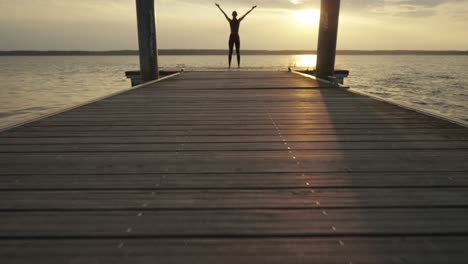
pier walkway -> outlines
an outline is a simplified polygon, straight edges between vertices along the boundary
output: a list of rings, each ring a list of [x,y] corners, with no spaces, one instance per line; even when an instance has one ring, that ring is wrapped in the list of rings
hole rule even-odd
[[[289,72],[190,72],[117,95],[0,133],[0,263],[319,263],[467,263],[468,253],[468,129],[339,88],[328,88],[314,80]]]

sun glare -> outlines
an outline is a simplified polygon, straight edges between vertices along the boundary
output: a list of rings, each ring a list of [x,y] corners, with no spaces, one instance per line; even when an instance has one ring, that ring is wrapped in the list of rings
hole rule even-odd
[[[306,9],[308,10],[303,10],[295,11],[295,14],[297,18],[303,25],[308,26],[318,25],[320,18],[320,11],[316,9]]]
[[[313,68],[316,66],[317,58],[317,56],[315,55],[296,55],[294,59],[295,60],[294,65],[294,66],[298,67],[302,67]]]

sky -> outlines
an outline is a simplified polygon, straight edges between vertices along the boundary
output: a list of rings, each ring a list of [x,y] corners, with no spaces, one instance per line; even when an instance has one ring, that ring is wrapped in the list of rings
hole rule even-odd
[[[137,34],[135,0],[0,0],[0,50],[106,50],[137,49]],[[468,50],[468,0],[342,0],[339,31],[338,50]],[[254,5],[259,5],[241,24],[240,34],[242,49],[283,50],[315,50],[317,46],[318,30],[318,11],[320,7],[320,0],[217,0],[228,15],[235,9],[241,16]],[[229,33],[229,25],[211,0],[156,0],[158,46],[162,49],[227,49]]]

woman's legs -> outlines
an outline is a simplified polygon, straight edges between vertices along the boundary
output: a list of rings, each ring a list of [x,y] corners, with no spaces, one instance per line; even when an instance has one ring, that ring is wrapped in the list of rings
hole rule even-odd
[[[234,46],[235,44],[237,58],[238,66],[239,69],[240,67],[240,38],[238,34],[231,34],[229,40],[229,57],[228,55],[229,68],[231,68],[232,55],[233,53]]]
[[[237,55],[238,68],[240,68],[240,38],[238,37],[235,42],[236,51]]]
[[[228,55],[229,68],[231,68],[231,64],[233,51],[235,40],[231,34],[229,41],[229,57]]]

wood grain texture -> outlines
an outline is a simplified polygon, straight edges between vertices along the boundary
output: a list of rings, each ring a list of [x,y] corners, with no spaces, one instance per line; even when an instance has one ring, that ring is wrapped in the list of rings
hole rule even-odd
[[[466,241],[468,237],[438,236],[440,237],[407,237],[403,238],[395,237],[373,237],[293,238],[183,238],[179,239],[171,238],[145,239],[86,239],[74,240],[70,239],[50,240],[0,240],[0,255],[8,259],[8,264],[30,264],[31,261],[55,264],[70,263],[156,263],[201,263],[218,264],[221,258],[226,263],[231,264],[246,263],[251,264],[290,263],[294,264],[307,263],[333,264],[340,263],[363,263],[367,264],[382,263],[424,263],[435,264],[446,263],[449,255],[451,264],[466,264]]]
[[[369,236],[374,235],[385,236],[389,235],[400,236],[419,236],[429,233],[433,235],[468,235],[468,211],[464,209],[412,209],[387,209],[317,210],[230,210],[226,211],[212,210],[187,210],[179,211],[175,210],[141,211],[109,211],[59,212],[53,211],[31,212],[3,212],[0,221],[0,239],[13,237],[18,238],[47,238],[74,237],[90,238],[101,237],[105,238],[146,237],[295,237],[322,236]]]
[[[309,188],[307,189],[321,188],[373,188],[377,189],[388,188],[417,188],[468,187],[468,174],[464,172],[427,172],[320,172],[312,173],[308,172],[262,173],[191,173],[187,174],[169,173],[125,174],[116,173],[108,174],[20,174],[16,175],[0,174],[0,190],[11,190],[113,190],[184,190],[239,189],[248,190]]]
[[[0,210],[74,210],[78,209],[83,210],[109,209],[118,210],[137,208],[144,202],[147,209],[225,209],[248,208],[260,209],[309,208],[338,208],[403,207],[468,207],[468,188],[387,188],[383,189],[373,188],[337,188],[305,189],[295,188],[291,189],[227,190],[158,190],[155,186],[155,190],[135,191],[116,190],[94,191],[8,191],[0,192]]]

